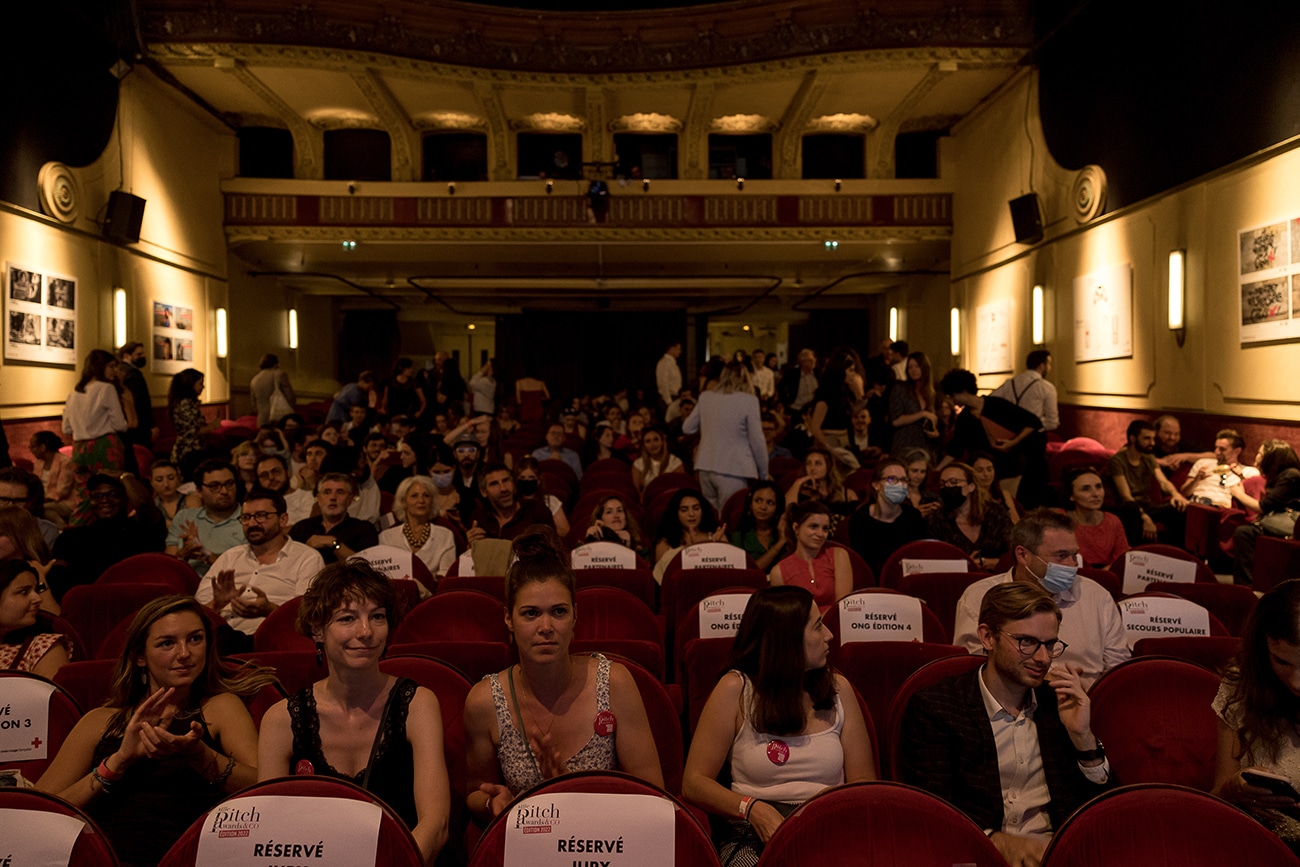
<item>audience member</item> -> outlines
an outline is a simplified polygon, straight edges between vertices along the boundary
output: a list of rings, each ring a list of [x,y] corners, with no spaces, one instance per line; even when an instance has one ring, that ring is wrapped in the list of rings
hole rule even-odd
[[[752,380],[761,403],[765,404],[775,396],[776,392],[774,372],[766,366],[767,354],[761,349],[755,349],[751,355],[752,369]]]
[[[454,533],[449,529],[434,522],[442,515],[438,510],[435,485],[429,477],[418,475],[405,479],[400,485],[394,498],[393,513],[399,524],[384,530],[378,535],[378,543],[410,551],[422,560],[437,581],[445,576],[455,561],[457,553]]]
[[[1201,451],[1189,446],[1183,442],[1180,421],[1172,414],[1165,414],[1158,417],[1152,422],[1156,429],[1156,441],[1153,453],[1162,469],[1170,470],[1172,475],[1177,473],[1180,467],[1201,459],[1213,457],[1213,452]]]
[[[989,500],[999,503],[1006,508],[1010,519],[1013,524],[1019,521],[1020,515],[1015,499],[1003,486],[998,475],[994,458],[989,453],[977,452],[971,458],[969,463],[974,473],[977,487]]]
[[[785,518],[784,509],[779,507],[781,496],[776,484],[770,481],[757,481],[748,491],[737,527],[730,535],[731,544],[743,549],[764,572],[769,572],[786,550]]]
[[[983,579],[968,587],[957,604],[953,643],[977,654],[983,646],[979,629],[981,600],[991,587],[1015,581],[1031,584],[1046,591],[1062,612],[1060,633],[1069,646],[1062,661],[1078,668],[1085,690],[1106,671],[1129,658],[1131,654],[1118,610],[1109,592],[1091,579],[1077,574],[1078,545],[1070,517],[1047,509],[1038,509],[1028,514],[1012,529],[1010,543],[1016,562],[1010,571]]]
[[[343,473],[325,473],[319,480],[316,491],[316,502],[319,509],[319,516],[306,518],[292,525],[289,534],[290,539],[300,542],[317,551],[325,562],[345,561],[357,553],[378,544],[378,536],[372,523],[349,516],[348,509],[356,494],[356,483],[351,475]]]
[[[700,433],[700,445],[693,463],[704,495],[718,512],[733,493],[746,487],[755,479],[766,477],[768,472],[767,449],[762,433],[758,400],[754,394],[747,367],[738,362],[731,362],[724,367],[716,389],[702,394],[695,411],[686,418],[682,428],[685,434]]]
[[[848,449],[854,407],[864,396],[861,363],[853,350],[840,348],[832,353],[818,378],[818,386],[811,402],[811,414],[807,416],[806,427],[814,443],[829,453]]]
[[[496,400],[497,382],[494,377],[493,360],[488,360],[472,375],[467,384],[470,396],[471,413],[484,413],[495,416],[496,412]]]
[[[297,617],[297,631],[316,642],[318,666],[327,663],[325,678],[307,686],[272,707],[263,719],[258,746],[258,777],[263,780],[304,772],[346,780],[375,794],[399,816],[410,831],[426,864],[431,864],[447,840],[451,790],[444,754],[442,715],[436,694],[408,678],[383,674],[379,664],[401,619],[400,601],[390,582],[365,562],[354,560],[332,564],[324,569],[304,595]]]
[[[209,422],[203,415],[199,397],[204,389],[205,375],[191,367],[173,375],[168,393],[168,411],[175,433],[175,440],[171,453],[171,459],[182,471],[184,478],[190,478],[193,468],[204,456],[204,436],[219,427],[219,420]]]
[[[52,547],[60,532],[60,527],[53,522],[45,518],[43,487],[40,478],[20,467],[10,466],[0,468],[0,509],[11,506],[17,507],[25,511],[33,518],[37,532],[42,540],[44,548]],[[79,501],[84,494],[74,494]],[[78,485],[80,489],[84,492],[84,486]]]
[[[975,374],[963,369],[954,369],[945,374],[939,386],[963,410],[955,417],[953,434],[946,449],[947,455],[941,467],[950,459],[970,463],[978,453],[993,455],[998,476],[1008,494],[1032,507],[1043,504],[1047,497],[1046,437],[1040,430],[1041,421],[1037,415],[995,394],[984,398],[977,394]],[[1024,491],[1019,489],[1024,478]]]
[[[879,576],[887,559],[899,548],[908,543],[926,538],[929,531],[925,520],[909,498],[907,474],[904,464],[897,459],[885,458],[876,467],[872,485],[874,496],[861,504],[849,519],[849,544],[867,563],[875,575]]]
[[[278,356],[273,353],[266,353],[260,360],[258,373],[253,376],[249,385],[249,394],[259,427],[278,422],[293,412],[296,402],[296,396],[286,371],[280,368]]]
[[[519,419],[521,423],[541,420],[544,415],[544,404],[552,399],[546,384],[543,380],[533,376],[531,368],[526,368],[526,375],[516,380],[514,384],[515,402],[519,409]]]
[[[1000,503],[993,501],[977,486],[973,469],[967,464],[953,463],[941,470],[939,494],[942,508],[931,513],[927,519],[930,536],[953,545],[966,552],[979,567],[986,570],[994,568],[1008,547],[1012,525],[1006,509]]]
[[[768,454],[769,468],[773,459],[778,457],[787,458],[792,458],[793,454],[789,449],[778,443],[778,439],[782,432],[782,426],[776,414],[768,410],[760,414],[761,427]]]
[[[989,660],[979,668],[919,691],[908,704],[902,728],[902,780],[939,796],[970,817],[989,837],[1009,865],[1037,865],[1054,831],[1059,829],[1071,813],[1112,785],[1109,764],[1103,747],[1090,728],[1090,703],[1081,669],[1064,658],[1069,644],[1059,637],[1064,623],[1061,609],[1041,588],[1019,582],[990,588],[980,597],[977,637]]]
[[[68,662],[76,649],[68,636],[54,632],[51,622],[41,611],[47,588],[42,575],[32,564],[20,559],[0,559],[0,671],[8,670],[29,672],[51,680],[62,665]]]
[[[1234,505],[1233,491],[1240,488],[1244,481],[1259,475],[1260,471],[1254,467],[1241,464],[1239,460],[1245,444],[1244,440],[1236,430],[1227,427],[1216,434],[1213,457],[1200,459],[1193,464],[1180,491],[1189,501],[1228,509]]]
[[[900,457],[905,462],[908,486],[908,497],[911,504],[925,518],[940,511],[942,504],[937,494],[925,487],[932,465],[932,459],[928,450],[921,448],[909,450]]]
[[[372,407],[376,401],[376,385],[373,373],[367,370],[360,373],[356,382],[346,384],[335,394],[326,417],[326,422],[335,422],[340,424],[348,420],[351,406],[359,406]]]
[[[233,466],[217,459],[209,459],[196,467],[195,474],[201,505],[179,509],[169,524],[165,552],[185,561],[201,576],[205,575],[213,562],[228,549],[243,543],[244,535],[240,522],[239,502],[242,494]]]
[[[686,471],[682,459],[668,451],[668,431],[661,425],[655,424],[643,430],[640,456],[632,464],[632,474],[633,482],[639,492],[643,493],[646,487],[657,478],[668,473],[680,473]]]
[[[582,475],[582,465],[578,454],[565,446],[566,436],[563,425],[559,423],[553,423],[548,428],[546,433],[545,444],[532,452],[532,457],[538,461],[551,460],[558,460],[564,463],[572,469],[579,480]]]
[[[1181,546],[1185,537],[1185,510],[1187,501],[1164,475],[1152,454],[1155,440],[1155,427],[1146,420],[1135,420],[1126,428],[1127,445],[1109,459],[1107,469],[1118,499],[1116,512],[1124,526],[1130,544],[1138,545],[1145,541],[1160,541]],[[1157,490],[1169,497],[1167,502],[1157,501]]]
[[[724,541],[726,537],[726,525],[719,525],[716,513],[699,492],[689,488],[682,488],[672,494],[660,520],[654,554],[656,580],[662,582],[662,577],[668,563],[679,550],[690,545],[713,541]]]
[[[938,437],[935,397],[928,358],[921,352],[914,352],[907,356],[906,375],[890,391],[889,413],[894,429],[892,445],[895,454],[905,454],[915,448],[931,449],[931,441]]]
[[[260,488],[246,494],[239,519],[248,543],[227,549],[212,564],[209,578],[201,582],[194,597],[226,621],[219,630],[222,647],[230,652],[252,652],[252,635],[269,614],[280,605],[303,594],[325,564],[319,553],[288,537],[289,523],[283,496]]]
[[[403,357],[398,359],[392,377],[385,386],[382,397],[378,402],[379,410],[390,417],[403,416],[418,418],[423,416],[428,406],[427,398],[422,387],[416,382],[414,362],[409,358]]]
[[[235,469],[240,482],[245,490],[257,486],[256,467],[260,454],[254,443],[250,441],[244,441],[235,446],[231,451],[230,462]]]
[[[291,482],[293,488],[314,494],[322,465],[334,447],[322,438],[308,441],[304,448],[304,461],[303,466],[297,469]]]
[[[1295,798],[1244,778],[1243,771],[1254,771],[1290,780],[1293,787],[1300,778],[1300,743],[1296,735],[1300,721],[1300,579],[1281,582],[1260,599],[1248,619],[1235,660],[1227,668],[1212,706],[1219,719],[1215,778],[1212,793],[1246,811],[1279,836],[1295,852],[1300,855],[1300,825]]]
[[[812,400],[819,384],[816,374],[817,361],[815,353],[810,349],[804,348],[798,353],[796,367],[786,371],[777,384],[777,394],[779,402],[793,413],[797,412]]]
[[[44,502],[42,514],[36,517],[46,517],[45,512],[53,512],[53,516],[60,521],[67,521],[80,500],[76,487],[76,475],[72,461],[59,450],[64,446],[61,438],[51,430],[40,430],[31,435],[29,448],[34,460],[33,470],[41,480],[44,490]]]
[[[1056,430],[1060,425],[1057,389],[1047,378],[1051,374],[1053,358],[1049,350],[1036,348],[1027,355],[1025,371],[1005,381],[991,392],[991,396],[998,397],[1032,413],[1041,421],[1040,429],[1044,431]]]
[[[877,779],[870,739],[853,687],[829,665],[829,640],[831,635],[811,594],[800,586],[763,589],[751,597],[736,635],[728,669],[707,701],[691,744],[683,779],[683,795],[712,814],[723,818],[715,838],[722,864],[755,865],[764,846],[786,818],[803,802],[830,787]],[[730,768],[730,788],[717,781],[725,764]]]
[[[516,495],[522,504],[533,502],[539,503],[546,507],[551,514],[555,530],[561,538],[567,538],[570,528],[570,524],[562,502],[558,496],[542,491],[542,480],[538,461],[530,456],[520,458],[519,465],[514,471]]]
[[[125,646],[112,675],[107,704],[87,712],[66,739],[37,786],[84,810],[105,835],[123,864],[155,865],[194,821],[223,799],[257,781],[257,731],[241,696],[250,696],[276,680],[270,670],[249,664],[236,669],[221,662],[208,617],[190,596],[167,596],[147,602],[128,627]]]
[[[1062,474],[1061,487],[1072,507],[1066,514],[1071,518],[1084,566],[1106,569],[1130,548],[1123,527],[1116,515],[1102,511],[1105,493],[1101,474],[1091,466],[1068,467]]]
[[[888,361],[897,381],[908,381],[907,362],[911,351],[908,342],[904,340],[899,340],[889,343],[889,356]]]
[[[540,502],[524,502],[518,499],[516,487],[511,471],[501,463],[491,463],[484,466],[479,477],[479,493],[481,498],[472,514],[471,525],[466,531],[467,541],[471,543],[486,538],[512,540],[535,525],[542,525],[553,529],[554,523],[550,509]]]
[[[639,557],[648,558],[649,554],[639,526],[621,497],[614,494],[601,499],[594,508],[590,518],[590,523],[584,538],[586,542],[605,541],[622,545],[635,551]]]
[[[133,476],[102,473],[91,476],[86,485],[90,504],[90,519],[88,523],[63,530],[50,552],[55,562],[48,575],[48,582],[55,598],[61,601],[69,587],[93,583],[111,566],[133,555],[164,550],[167,534],[166,523],[152,503],[150,492]]]
[[[1257,504],[1260,517],[1253,522],[1239,525],[1233,533],[1234,561],[1233,573],[1235,583],[1253,584],[1255,551],[1258,539],[1262,535],[1294,539],[1296,518],[1300,511],[1300,459],[1289,445],[1267,451],[1259,461],[1259,468],[1268,485]]]
[[[478,480],[479,471],[484,462],[483,451],[472,433],[466,431],[455,438],[450,444],[457,469],[453,472],[453,485],[459,497],[462,521],[471,514],[477,505],[479,496]]]
[[[151,396],[143,371],[147,363],[146,351],[143,342],[132,341],[123,345],[118,351],[119,369],[119,381],[123,389],[130,394],[136,417],[123,434],[123,438],[128,448],[139,445],[151,450],[155,431]]]
[[[847,504],[858,500],[856,492],[845,487],[839,466],[832,454],[818,445],[807,451],[804,463],[804,474],[795,479],[785,492],[785,503],[787,507],[809,500],[819,500],[831,507],[833,516],[842,516],[849,511]]]
[[[278,455],[265,455],[258,461],[257,472],[260,489],[278,494],[285,502],[287,511],[286,515],[290,526],[310,516],[316,503],[312,490],[291,489],[289,461]]]
[[[78,382],[66,400],[62,424],[63,434],[73,436],[72,462],[89,473],[126,469],[126,449],[123,434],[127,428],[127,422],[116,387],[110,380],[109,367],[114,364],[113,356],[108,351],[93,349],[86,357]]]
[[[624,666],[601,655],[575,656],[568,653],[575,623],[574,576],[568,560],[552,530],[529,531],[516,538],[506,578],[506,622],[518,651],[519,663],[476,683],[466,699],[464,715],[468,751],[468,810],[484,824],[508,808],[517,796],[538,783],[564,773],[585,770],[620,770],[662,787],[663,780],[654,739],[636,682]]]
[[[824,611],[853,590],[853,571],[847,551],[844,547],[826,545],[830,535],[830,515],[825,503],[811,499],[791,507],[786,514],[788,543],[793,553],[781,560],[770,573],[769,580],[774,587],[784,584],[802,587],[812,594],[817,605]]]

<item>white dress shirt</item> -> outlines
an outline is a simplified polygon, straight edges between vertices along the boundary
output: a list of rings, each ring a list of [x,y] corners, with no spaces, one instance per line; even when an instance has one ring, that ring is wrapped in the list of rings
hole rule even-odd
[[[666,352],[658,362],[656,368],[656,380],[657,390],[665,404],[671,403],[682,387],[682,374],[676,358]]]
[[[1035,370],[1028,370],[1003,382],[1000,386],[993,390],[992,395],[1009,401],[1036,415],[1042,423],[1042,430],[1049,431],[1057,429],[1060,425],[1057,390],[1055,386],[1044,378]]]
[[[1212,504],[1221,508],[1229,508],[1234,504],[1230,490],[1245,480],[1259,475],[1259,470],[1253,467],[1238,466],[1239,473],[1231,471],[1223,475],[1216,471],[1220,462],[1215,458],[1203,458],[1194,462],[1188,473],[1188,478],[1194,478],[1202,469],[1207,473],[1206,477],[1195,483],[1188,494],[1189,499],[1205,498],[1209,500]]]
[[[88,441],[116,432],[121,433],[127,429],[127,423],[118,393],[110,383],[93,380],[85,384],[85,392],[72,391],[66,401],[62,427],[64,433],[72,435],[74,441]]]
[[[212,565],[207,574],[215,576],[226,570],[233,570],[235,585],[260,589],[270,602],[278,606],[304,594],[325,564],[320,554],[304,544],[287,539],[274,564],[262,564],[247,544],[234,547],[221,554]],[[231,606],[227,605],[219,613],[232,628],[249,635],[253,635],[266,617],[245,618],[234,614]],[[205,605],[210,605],[214,598],[213,581],[206,580],[201,583],[195,595],[196,600]]]

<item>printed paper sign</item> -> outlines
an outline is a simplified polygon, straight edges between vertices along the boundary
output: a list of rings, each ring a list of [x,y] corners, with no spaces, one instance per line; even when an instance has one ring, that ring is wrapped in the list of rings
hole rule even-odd
[[[78,837],[86,824],[76,817],[35,810],[0,809],[0,863],[20,867],[67,867]]]
[[[476,576],[472,552],[468,550],[458,558],[458,564],[457,575],[467,577],[472,577]]]
[[[50,697],[57,687],[37,678],[9,677],[0,682],[0,761],[5,763],[38,760],[48,758],[47,748]],[[0,834],[0,842],[5,835]]]
[[[941,560],[904,558],[901,562],[902,574],[907,575],[922,573],[957,573],[970,571],[970,562],[966,560]]]
[[[849,595],[839,601],[839,639],[841,644],[866,641],[921,641],[923,637],[922,603],[915,597],[898,594],[873,593]]]
[[[725,637],[737,630],[751,594],[734,593],[712,595],[698,602],[700,638]]]
[[[413,553],[409,550],[401,549],[394,546],[382,545],[377,545],[358,552],[356,556],[363,558],[377,571],[383,574],[391,580],[415,580],[412,562]]]
[[[681,566],[682,570],[689,570],[703,568],[746,569],[746,555],[743,549],[723,542],[706,542],[684,548],[682,552]]]
[[[196,867],[275,867],[279,865],[311,865],[315,867],[350,867],[375,863],[378,835],[382,811],[378,805],[364,801],[327,797],[300,797],[265,795],[250,795],[225,801],[207,813],[200,836],[195,863]]]
[[[1125,554],[1125,564],[1123,594],[1130,595],[1143,592],[1151,582],[1195,583],[1197,563],[1148,552],[1131,550]]]
[[[592,568],[635,569],[637,565],[635,552],[631,549],[619,544],[607,541],[598,541],[582,545],[573,551],[571,558],[572,568],[576,570]]]
[[[1142,597],[1122,600],[1119,604],[1123,623],[1130,648],[1139,640],[1145,638],[1187,635],[1210,636],[1209,614],[1207,609],[1189,600],[1157,597]]]
[[[666,798],[650,795],[572,793],[556,793],[528,798],[514,806],[507,818],[503,867],[573,867],[577,865],[602,865],[606,867],[672,867],[675,863],[675,805]]]

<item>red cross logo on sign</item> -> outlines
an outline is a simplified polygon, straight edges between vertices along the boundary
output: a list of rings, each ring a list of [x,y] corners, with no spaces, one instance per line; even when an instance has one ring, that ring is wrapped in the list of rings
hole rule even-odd
[[[33,749],[39,748],[42,742],[40,738],[38,737],[33,739],[32,744]]]

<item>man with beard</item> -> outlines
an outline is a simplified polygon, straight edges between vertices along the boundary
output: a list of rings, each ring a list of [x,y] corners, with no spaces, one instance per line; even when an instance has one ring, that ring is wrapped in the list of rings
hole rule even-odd
[[[277,493],[255,488],[245,498],[240,517],[247,543],[227,550],[212,565],[209,578],[201,583],[195,595],[197,601],[209,607],[226,621],[219,631],[220,650],[223,654],[253,651],[252,636],[268,615],[282,604],[303,594],[324,566],[324,561],[316,551],[288,537],[289,524],[284,498]]]
[[[291,490],[289,461],[281,455],[263,455],[256,464],[257,484],[262,488],[277,494],[283,498],[286,504],[288,519],[290,526],[310,516],[316,500],[311,490]]]
[[[501,463],[490,463],[483,468],[480,481],[480,492],[482,496],[476,509],[471,513],[461,510],[465,514],[472,514],[471,525],[466,534],[470,543],[486,538],[513,540],[518,535],[536,524],[554,527],[554,521],[550,510],[539,501],[522,502],[517,499],[515,484],[511,471]]]
[[[472,430],[466,430],[453,439],[451,445],[456,466],[453,479],[453,485],[459,495],[459,511],[461,515],[471,515],[479,502],[480,494],[477,475],[483,456],[483,451]]]
[[[348,509],[355,496],[356,484],[351,475],[342,473],[325,473],[318,482],[316,501],[320,510],[320,516],[307,518],[294,524],[290,532],[290,538],[311,547],[325,560],[342,562],[359,552],[378,544],[378,535],[372,523],[349,516]]]
[[[987,834],[1009,865],[1037,865],[1051,836],[1073,811],[1111,786],[1109,766],[1104,749],[1090,728],[1090,702],[1077,667],[1062,660],[1066,646],[1058,634],[1063,612],[1038,585],[1017,581],[993,587],[983,596],[979,611],[978,639],[989,660],[974,671],[945,680],[917,693],[908,704],[902,729],[902,781],[936,794],[966,814]]]
[[[123,387],[131,392],[136,415],[136,424],[128,428],[122,435],[128,446],[139,444],[151,449],[155,433],[151,397],[143,371],[147,363],[146,349],[143,343],[133,341],[123,345],[118,353],[119,359],[123,364],[124,375],[121,380]]]
[[[49,572],[48,583],[56,599],[60,599],[70,586],[92,583],[112,565],[136,554],[163,551],[167,528],[161,514],[153,505],[151,493],[133,477],[98,473],[87,480],[91,517],[90,524],[68,528],[58,537],[51,552],[56,566]]]
[[[239,522],[238,485],[235,468],[228,463],[214,458],[200,463],[194,473],[202,502],[202,506],[178,510],[172,520],[166,542],[166,553],[186,561],[201,576],[205,575],[213,561],[228,549],[243,542],[244,536]]]
[[[1187,501],[1166,477],[1154,457],[1156,438],[1155,426],[1147,420],[1135,420],[1126,428],[1127,445],[1110,458],[1107,467],[1119,504],[1115,511],[1123,524],[1129,543],[1134,546],[1157,540],[1180,547],[1185,541],[1185,510]],[[1158,490],[1170,498],[1165,503],[1156,500]]]

